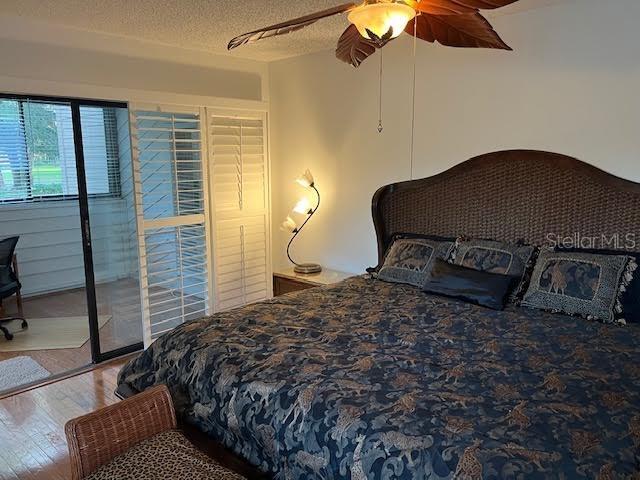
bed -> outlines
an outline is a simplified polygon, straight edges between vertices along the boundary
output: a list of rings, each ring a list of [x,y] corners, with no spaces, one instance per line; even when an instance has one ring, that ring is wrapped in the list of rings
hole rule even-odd
[[[638,478],[640,468],[640,324],[619,327],[515,306],[500,312],[421,292],[417,287],[385,283],[363,274],[337,284],[298,292],[184,324],[160,339],[121,370],[118,382],[126,391],[140,391],[159,383],[167,383],[184,418],[252,464],[277,479],[351,479]],[[372,199],[380,262],[396,231],[451,236],[463,232],[474,237],[543,244],[552,235],[640,236],[640,185],[612,176],[569,157],[544,152],[510,151],[479,156],[435,177],[382,187]]]

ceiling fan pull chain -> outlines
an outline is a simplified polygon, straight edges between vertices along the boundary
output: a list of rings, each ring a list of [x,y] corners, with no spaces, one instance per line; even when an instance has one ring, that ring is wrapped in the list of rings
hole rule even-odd
[[[382,114],[382,108],[383,94],[382,90],[383,86],[383,52],[380,48],[380,58],[379,81],[379,116],[378,133],[382,133],[383,129]]]
[[[413,180],[414,176],[414,150],[415,128],[415,115],[416,109],[415,105],[416,101],[416,84],[417,42],[416,43],[417,35],[417,21],[418,15],[414,19],[413,51],[413,67],[412,90],[412,108],[411,131],[410,158],[410,179]]]

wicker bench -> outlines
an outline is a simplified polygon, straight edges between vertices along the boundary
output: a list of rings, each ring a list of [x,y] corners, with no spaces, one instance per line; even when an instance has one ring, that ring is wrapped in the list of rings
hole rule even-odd
[[[126,480],[165,479],[178,480],[197,479],[241,480],[245,478],[223,467],[194,447],[184,435],[178,431],[175,413],[170,393],[165,386],[158,386],[116,404],[70,421],[66,424],[65,429],[70,455],[73,480]]]

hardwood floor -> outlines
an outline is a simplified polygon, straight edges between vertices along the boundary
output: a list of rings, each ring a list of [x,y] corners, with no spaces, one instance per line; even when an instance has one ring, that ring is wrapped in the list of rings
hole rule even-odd
[[[100,345],[103,352],[136,343],[142,341],[142,334],[139,290],[138,283],[133,280],[121,280],[98,285],[96,290],[98,315],[110,315],[112,319],[100,329]],[[87,304],[85,288],[78,288],[24,299],[25,318],[45,318],[71,316],[87,316]],[[91,363],[90,343],[86,342],[81,348],[69,349],[34,350],[15,352],[0,352],[0,361],[19,356],[29,356],[53,374],[59,374],[82,367]],[[17,310],[12,302],[7,300],[5,305],[8,313]],[[14,322],[8,327],[19,330],[19,322]],[[0,342],[5,342],[4,338],[0,336]],[[28,330],[23,333],[28,334]]]
[[[67,447],[64,432],[64,424],[70,419],[118,401],[113,392],[116,387],[117,373],[126,360],[121,359],[98,367],[92,371],[20,394],[0,400],[0,479],[5,480],[23,479],[32,480],[62,480],[70,478]]]
[[[119,401],[114,392],[117,385],[117,375],[120,369],[132,356],[97,367],[92,371],[0,400],[0,480],[65,480],[70,478],[70,467],[64,427],[66,421]],[[191,426],[181,425],[185,434],[198,448],[224,466],[252,480],[269,480],[269,477],[259,472],[225,448]]]

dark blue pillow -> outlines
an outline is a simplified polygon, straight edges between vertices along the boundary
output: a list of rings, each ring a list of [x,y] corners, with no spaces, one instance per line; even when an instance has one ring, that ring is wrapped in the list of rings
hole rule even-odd
[[[620,296],[620,300],[623,310],[622,314],[616,314],[616,318],[624,318],[627,322],[634,323],[640,323],[640,271],[636,271],[632,281],[627,287],[626,291]],[[588,253],[604,255],[625,255],[634,258],[637,264],[640,265],[640,253],[632,252],[624,250],[594,249],[568,248],[557,247],[557,251],[571,252]]]
[[[486,272],[449,263],[436,258],[423,286],[423,292],[440,295],[457,299],[496,310],[503,310],[511,288],[515,280],[512,276]]]

